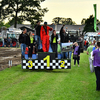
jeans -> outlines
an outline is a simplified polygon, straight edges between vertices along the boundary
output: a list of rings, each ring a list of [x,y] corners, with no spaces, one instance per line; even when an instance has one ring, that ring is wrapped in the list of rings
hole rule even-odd
[[[64,59],[68,58],[68,52],[62,52],[62,58],[66,58]]]
[[[96,90],[99,90],[100,92],[100,67],[94,67],[95,71],[96,79]]]
[[[33,43],[32,45],[31,43],[30,48],[27,49],[29,49],[28,53],[28,57],[32,58],[33,48]]]
[[[22,43],[21,46],[21,50],[22,56],[26,56],[25,55],[26,44]]]
[[[55,55],[57,58],[57,45],[58,44],[55,43],[51,44],[51,46],[54,53],[55,51]]]
[[[69,51],[69,59],[71,59],[71,57],[72,51]]]
[[[40,36],[36,35],[35,38],[35,39],[38,43],[38,49],[41,49],[42,47],[41,43],[41,39]]]
[[[78,66],[79,64],[79,59],[78,59],[74,59],[74,65],[76,65],[76,60],[77,60]]]

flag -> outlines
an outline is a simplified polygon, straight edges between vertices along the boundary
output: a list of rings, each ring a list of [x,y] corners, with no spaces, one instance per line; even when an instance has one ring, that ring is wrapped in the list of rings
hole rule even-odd
[[[94,10],[95,14],[94,19],[94,29],[96,33],[96,4],[94,4]]]

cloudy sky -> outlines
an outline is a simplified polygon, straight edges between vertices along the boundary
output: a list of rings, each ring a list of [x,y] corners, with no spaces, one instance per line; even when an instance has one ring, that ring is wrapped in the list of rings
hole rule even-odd
[[[59,17],[72,18],[72,20],[76,22],[77,24],[81,24],[81,20],[84,18],[88,18],[89,16],[93,14],[94,16],[94,11],[93,4],[97,4],[97,17],[100,21],[100,0],[46,0],[42,3],[41,4],[42,8],[43,8],[47,7],[49,10],[45,15],[43,18],[43,20],[48,22],[50,24],[52,23],[52,19],[56,17]]]

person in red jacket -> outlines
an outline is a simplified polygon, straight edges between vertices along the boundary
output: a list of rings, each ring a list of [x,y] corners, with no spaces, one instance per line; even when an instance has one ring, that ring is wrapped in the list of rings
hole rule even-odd
[[[42,46],[43,52],[48,52],[49,50],[49,43],[50,45],[49,40],[49,31],[52,31],[53,29],[54,28],[49,28],[51,27],[47,26],[47,22],[44,22],[44,25],[42,26],[41,27],[40,35],[42,43]]]

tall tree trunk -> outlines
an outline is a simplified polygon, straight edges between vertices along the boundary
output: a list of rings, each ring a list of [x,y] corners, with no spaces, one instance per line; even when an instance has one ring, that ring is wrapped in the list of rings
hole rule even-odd
[[[17,6],[15,18],[14,28],[17,28],[17,20],[18,8],[18,3]]]
[[[16,13],[15,19],[14,28],[18,27],[17,26],[17,11]]]

